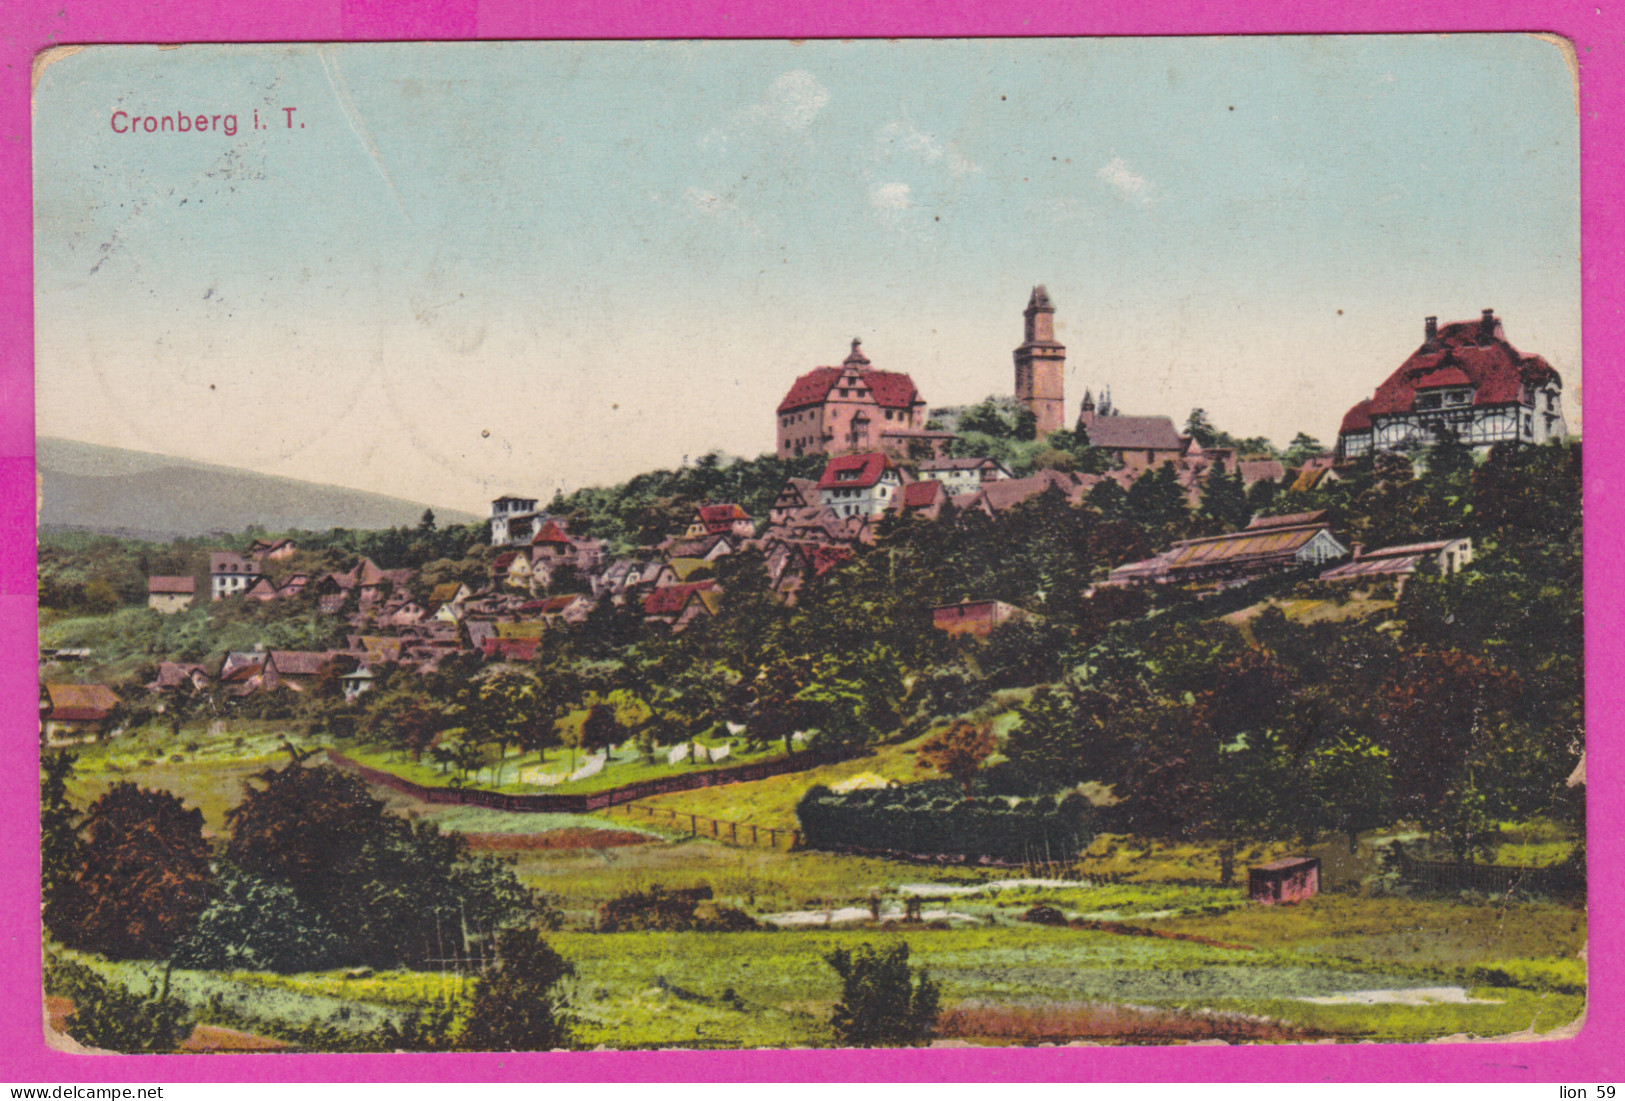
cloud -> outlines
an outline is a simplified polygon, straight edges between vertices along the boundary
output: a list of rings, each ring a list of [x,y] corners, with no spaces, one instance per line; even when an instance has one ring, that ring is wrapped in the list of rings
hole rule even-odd
[[[787,130],[798,131],[805,130],[829,102],[830,94],[809,71],[794,70],[782,74],[769,87],[761,100],[743,113],[744,120],[751,122],[774,124]]]
[[[871,206],[882,213],[896,215],[908,209],[911,202],[911,189],[909,184],[900,182],[889,182],[873,185],[869,190],[869,201]]]
[[[1150,203],[1152,196],[1150,182],[1144,177],[1134,172],[1122,157],[1115,157],[1098,170],[1097,177],[1116,191],[1121,199],[1141,204]]]
[[[683,195],[684,202],[691,214],[703,217],[722,223],[737,225],[754,234],[760,234],[760,228],[753,218],[744,210],[732,195],[720,195],[698,187],[688,187]]]
[[[877,140],[887,152],[898,152],[912,156],[929,165],[942,165],[954,178],[981,171],[981,166],[963,155],[953,143],[942,144],[931,134],[919,130],[906,121],[890,123],[881,130]]]

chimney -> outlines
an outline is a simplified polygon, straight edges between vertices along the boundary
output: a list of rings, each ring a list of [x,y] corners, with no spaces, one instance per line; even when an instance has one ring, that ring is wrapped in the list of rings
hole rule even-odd
[[[1429,316],[1425,318],[1425,340],[1430,343],[1436,339],[1437,335],[1437,316]]]
[[[1358,561],[1363,557],[1364,551],[1363,543],[1355,542],[1351,544],[1351,554],[1352,560]]]
[[[1482,313],[1479,331],[1479,344],[1489,344],[1493,339],[1496,322],[1493,309],[1484,309]]]

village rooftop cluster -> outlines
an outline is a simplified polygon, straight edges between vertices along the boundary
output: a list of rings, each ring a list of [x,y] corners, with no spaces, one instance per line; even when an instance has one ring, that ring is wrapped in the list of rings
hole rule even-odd
[[[272,575],[297,549],[289,539],[258,540],[243,552],[213,550],[204,587],[210,600],[279,601],[312,592],[320,615],[345,618],[351,629],[345,648],[322,651],[260,650],[228,653],[218,667],[163,661],[150,691],[217,686],[229,697],[306,687],[320,677],[338,677],[350,700],[367,691],[380,664],[428,673],[449,655],[472,653],[489,660],[530,661],[544,632],[582,623],[601,604],[638,609],[648,627],[681,632],[698,618],[724,615],[724,594],[714,572],[717,560],[750,547],[762,552],[771,590],[792,605],[801,586],[850,560],[857,545],[874,545],[887,522],[936,521],[947,511],[980,513],[992,521],[1040,493],[1056,493],[1078,506],[1106,481],[1126,491],[1144,476],[1170,473],[1194,508],[1215,473],[1303,492],[1340,477],[1339,467],[1379,451],[1417,453],[1448,439],[1482,452],[1497,443],[1538,444],[1566,436],[1559,375],[1543,358],[1519,354],[1490,309],[1477,320],[1445,324],[1426,317],[1423,343],[1373,394],[1347,411],[1333,451],[1307,457],[1290,468],[1279,459],[1203,444],[1164,415],[1132,416],[1086,390],[1074,422],[1065,424],[1065,347],[1054,339],[1054,302],[1040,285],[1024,310],[1024,340],[1014,351],[1014,403],[1038,440],[1064,430],[1104,459],[1099,474],[1047,468],[1019,478],[993,457],[955,454],[960,435],[930,415],[911,375],[876,368],[855,339],[841,365],[820,367],[797,377],[774,412],[777,457],[828,456],[819,478],[788,478],[765,518],[724,500],[698,506],[687,528],[635,553],[613,557],[605,541],[575,536],[535,498],[506,495],[492,501],[488,526],[496,554],[484,585],[455,582],[423,587],[411,569],[384,569],[365,557],[343,573]],[[1272,573],[1317,566],[1322,581],[1355,583],[1406,578],[1430,559],[1442,572],[1453,573],[1473,560],[1470,539],[1449,537],[1375,549],[1341,543],[1322,511],[1255,517],[1242,530],[1176,543],[1150,558],[1121,565],[1093,583],[1098,588],[1177,584],[1223,588]],[[41,723],[50,741],[102,733],[120,701],[105,685],[47,683],[42,686]],[[982,634],[1029,613],[990,597],[932,608],[933,625],[946,632]],[[163,614],[185,611],[202,595],[194,576],[148,578],[149,608]],[[41,655],[59,662],[84,660],[82,649]],[[554,592],[566,580],[576,591]]]

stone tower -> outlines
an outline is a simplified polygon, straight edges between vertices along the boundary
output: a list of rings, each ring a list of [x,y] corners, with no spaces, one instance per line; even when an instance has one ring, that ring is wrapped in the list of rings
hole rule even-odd
[[[1034,288],[1025,312],[1025,340],[1014,352],[1015,372],[1015,395],[1018,402],[1036,415],[1038,439],[1064,427],[1065,415],[1063,386],[1065,347],[1054,339],[1053,323],[1054,307],[1043,285]]]

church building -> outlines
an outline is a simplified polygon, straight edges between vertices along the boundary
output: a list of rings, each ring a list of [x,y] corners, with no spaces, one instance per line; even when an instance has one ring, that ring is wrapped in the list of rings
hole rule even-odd
[[[782,459],[814,454],[833,455],[904,448],[911,439],[929,443],[950,434],[926,432],[926,404],[907,373],[876,370],[861,349],[860,341],[854,338],[849,355],[839,367],[820,367],[799,377],[777,408],[777,456]]]
[[[1053,320],[1055,310],[1044,285],[1034,287],[1024,314],[1025,322],[1024,341],[1013,353],[1015,364],[1015,395],[1017,402],[1035,415],[1038,440],[1065,427],[1064,375],[1066,347],[1055,340]]]
[[[1466,446],[1483,449],[1501,442],[1538,444],[1567,435],[1561,403],[1562,381],[1557,372],[1540,356],[1523,356],[1506,340],[1501,323],[1492,310],[1484,310],[1480,319],[1438,326],[1436,317],[1425,318],[1425,342],[1368,398],[1351,407],[1341,423],[1336,452],[1337,462],[1348,461],[1376,451],[1403,451],[1431,446],[1453,434]]]

